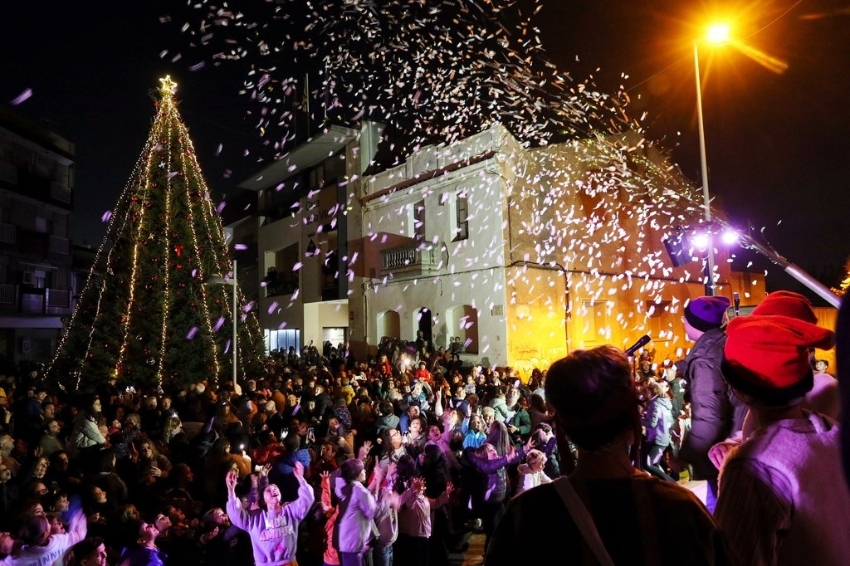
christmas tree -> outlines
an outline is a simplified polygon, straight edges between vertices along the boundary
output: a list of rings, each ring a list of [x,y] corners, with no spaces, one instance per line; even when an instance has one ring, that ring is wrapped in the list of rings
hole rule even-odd
[[[259,325],[249,305],[232,310],[235,276],[222,223],[211,199],[186,128],[180,116],[174,96],[176,84],[168,77],[161,79],[156,117],[144,150],[110,218],[108,228],[69,325],[48,371],[48,377],[75,391],[95,388],[114,375],[122,386],[145,387],[231,379],[233,362],[232,325],[236,315],[238,332],[237,369],[239,379],[262,374],[263,341]],[[208,285],[211,275],[225,275],[231,284]],[[245,303],[239,293],[239,304]]]

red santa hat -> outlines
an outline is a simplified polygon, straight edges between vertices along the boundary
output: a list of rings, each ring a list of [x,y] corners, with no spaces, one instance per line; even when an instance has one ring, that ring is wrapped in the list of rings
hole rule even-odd
[[[758,305],[753,310],[751,315],[780,315],[799,319],[812,324],[816,324],[818,319],[813,310],[811,302],[804,295],[790,291],[779,290],[771,293]]]
[[[753,315],[745,317],[736,317],[726,326],[727,339],[724,350],[723,373],[727,381],[736,389],[768,405],[781,406],[805,395],[814,386],[808,348],[830,348],[834,342],[834,332],[797,318],[779,315]]]

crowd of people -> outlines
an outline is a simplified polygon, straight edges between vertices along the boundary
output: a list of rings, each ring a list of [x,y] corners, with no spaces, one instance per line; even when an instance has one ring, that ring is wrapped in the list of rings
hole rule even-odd
[[[594,559],[602,564],[785,564],[802,557],[814,525],[822,564],[838,564],[849,551],[846,522],[818,516],[818,505],[827,505],[833,518],[850,509],[846,485],[832,486],[829,502],[822,502],[824,486],[809,485],[841,474],[834,416],[810,412],[825,395],[812,396],[812,347],[830,347],[833,333],[816,326],[809,303],[797,294],[772,294],[754,314],[725,323],[728,302],[714,296],[694,299],[686,306],[685,329],[695,344],[685,360],[656,362],[645,352],[634,361],[612,346],[574,352],[524,380],[511,369],[455,364],[464,344],[453,338],[448,348],[433,350],[421,336],[409,343],[384,341],[374,359],[358,363],[343,345],[273,353],[267,361],[267,376],[239,384],[202,382],[182,389],[139,391],[110,377],[98,391],[76,396],[42,380],[39,372],[0,376],[0,553],[3,565],[106,564],[126,566],[198,564],[441,566],[466,549],[472,532],[484,533],[486,565],[517,564],[542,544],[579,564]],[[705,479],[709,486],[707,506],[677,481],[684,478]],[[822,390],[837,391],[824,377]]]

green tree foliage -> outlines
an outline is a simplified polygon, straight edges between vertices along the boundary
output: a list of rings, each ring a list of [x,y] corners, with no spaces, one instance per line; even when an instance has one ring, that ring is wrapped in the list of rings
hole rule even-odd
[[[238,374],[241,379],[262,375],[264,348],[260,326],[239,292],[237,313],[232,313],[233,286],[204,284],[212,274],[225,275],[231,282],[234,276],[223,227],[196,159],[193,146],[173,98],[174,82],[163,78],[157,115],[141,156],[110,218],[108,228],[68,329],[47,374],[70,390],[90,390],[115,375],[121,386],[143,387],[229,379],[232,374],[232,327],[234,314],[238,322]]]

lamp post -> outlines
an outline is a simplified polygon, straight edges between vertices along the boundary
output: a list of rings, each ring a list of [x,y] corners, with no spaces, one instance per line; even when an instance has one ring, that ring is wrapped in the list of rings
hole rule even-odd
[[[207,278],[204,283],[207,285],[232,285],[232,330],[233,334],[232,339],[232,377],[233,385],[237,386],[237,347],[238,343],[237,326],[237,321],[238,317],[237,312],[238,307],[237,290],[238,285],[237,280],[237,259],[232,259],[232,279],[228,279],[218,275],[213,275]]]
[[[694,54],[694,63],[696,87],[696,93],[701,170],[704,214],[704,218],[707,225],[711,225],[712,217],[711,212],[707,160],[702,103],[698,40],[693,42]],[[706,295],[715,296],[714,272],[715,264],[713,239],[709,230],[707,252],[705,289]],[[715,24],[710,27],[706,39],[713,44],[720,44],[729,40],[729,27],[724,24]]]

